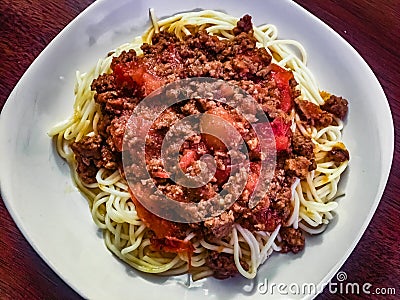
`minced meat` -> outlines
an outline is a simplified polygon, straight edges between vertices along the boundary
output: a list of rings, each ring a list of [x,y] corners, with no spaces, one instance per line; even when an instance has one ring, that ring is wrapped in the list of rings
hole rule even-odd
[[[239,170],[241,166],[231,164],[231,155],[239,153],[244,149],[248,149],[250,162],[246,184],[239,198],[232,206],[219,216],[210,218],[200,224],[183,224],[162,220],[140,206],[136,199],[132,199],[138,207],[138,215],[155,234],[158,249],[168,244],[169,253],[173,245],[188,246],[188,242],[180,240],[189,227],[194,230],[207,241],[221,240],[229,236],[235,222],[252,232],[261,231],[273,232],[279,224],[284,226],[291,214],[291,187],[296,177],[304,178],[310,170],[315,169],[314,146],[311,139],[296,132],[292,134],[290,127],[292,108],[296,108],[304,122],[319,127],[327,126],[334,123],[334,117],[343,118],[347,111],[347,100],[332,95],[321,108],[311,102],[298,100],[299,91],[292,73],[272,63],[272,58],[264,48],[257,48],[250,16],[244,16],[233,30],[234,38],[230,40],[221,40],[201,30],[180,40],[175,35],[165,32],[154,34],[151,44],[142,44],[143,55],[139,55],[133,50],[123,52],[112,60],[110,74],[102,74],[90,85],[95,94],[94,99],[100,108],[101,116],[97,126],[97,135],[83,138],[71,145],[77,161],[77,172],[85,183],[95,182],[96,173],[101,167],[111,170],[120,169],[123,175],[132,178],[141,178],[147,170],[158,188],[167,196],[179,202],[200,202],[210,199],[223,189],[229,178],[230,171]],[[137,120],[131,124],[136,130],[137,137],[129,137],[130,148],[127,152],[132,164],[121,167],[122,149],[126,127],[130,116],[140,101],[160,87],[178,80],[191,77],[211,77],[224,80],[246,91],[262,108],[271,123],[261,122],[254,125],[261,129],[271,126],[275,141],[275,148],[278,152],[276,170],[263,198],[255,207],[249,207],[249,200],[256,186],[260,173],[262,155],[259,141],[250,123],[234,109],[217,101],[192,97],[167,109],[157,118],[148,132],[143,132],[144,124]],[[234,151],[228,152],[226,146],[219,139],[207,134],[199,134],[189,137],[180,148],[166,150],[167,158],[174,150],[179,152],[179,166],[184,173],[194,177],[201,170],[199,160],[205,154],[210,155],[216,163],[216,172],[210,182],[200,188],[187,188],[176,184],[165,169],[161,156],[161,146],[168,130],[185,117],[201,113],[217,116],[230,123],[241,135],[246,144],[233,143]],[[205,264],[213,271],[216,278],[228,278],[238,273],[232,255],[210,251]],[[304,248],[304,238],[300,230],[281,227],[282,252],[297,252]],[[139,154],[136,139],[145,138],[146,150],[145,154],[146,170],[132,163]],[[348,151],[334,148],[329,154],[336,163],[348,158]],[[234,98],[233,89],[222,87],[210,92],[225,98]],[[253,117],[257,119],[255,105],[250,102],[242,102]],[[150,197],[143,185],[139,187],[141,195]],[[185,134],[185,127],[177,128]],[[245,262],[241,262],[244,268],[249,269]],[[221,131],[224,135],[229,137],[229,132]],[[146,112],[150,118],[152,112]]]

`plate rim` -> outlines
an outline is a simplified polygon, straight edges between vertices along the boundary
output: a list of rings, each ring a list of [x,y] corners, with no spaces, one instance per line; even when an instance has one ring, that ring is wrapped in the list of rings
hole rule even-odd
[[[390,136],[390,140],[386,141],[389,145],[385,152],[390,153],[390,159],[386,158],[382,163],[380,180],[375,199],[371,208],[362,225],[358,230],[357,236],[339,261],[335,265],[318,284],[318,287],[325,286],[330,281],[340,268],[348,259],[361,239],[370,223],[381,200],[390,176],[393,160],[395,143],[394,128],[394,121],[389,102],[384,89],[374,71],[364,59],[348,41],[323,21],[312,13],[299,4],[290,0],[286,0],[287,3],[295,6],[321,26],[323,26],[334,34],[337,38],[346,43],[353,53],[361,58],[361,60],[371,71],[379,89],[384,98],[385,109],[390,117],[390,127],[384,130],[389,132],[385,135]],[[64,27],[45,47],[41,52],[33,61],[18,81],[6,101],[0,114],[0,141],[4,142],[4,140],[7,135],[5,128],[6,122],[6,117],[4,117],[14,104],[18,91],[28,75],[36,64],[37,60],[46,54],[47,50],[60,40],[66,32],[70,30],[78,20],[85,17],[89,11],[110,0],[100,0],[92,3],[83,10]],[[6,173],[3,169],[0,173],[0,191],[5,206],[12,218],[16,226],[30,245],[43,261],[72,289],[81,296],[87,297],[86,293],[64,276],[51,261],[47,258],[45,253],[39,249],[35,243],[31,238],[28,231],[18,212],[12,208],[12,201],[9,189],[10,187],[4,184]],[[7,147],[3,146],[0,149],[0,161],[7,160],[7,152],[1,151]],[[310,299],[315,297],[319,294],[314,295],[307,295],[302,299]],[[208,7],[206,3],[203,7]]]

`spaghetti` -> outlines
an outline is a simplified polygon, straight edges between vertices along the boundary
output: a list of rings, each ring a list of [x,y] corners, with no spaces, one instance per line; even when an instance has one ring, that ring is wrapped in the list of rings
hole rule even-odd
[[[303,110],[301,104],[290,110],[290,131],[301,139],[306,138],[312,142],[315,159],[315,168],[303,176],[295,176],[290,187],[290,214],[283,223],[278,224],[273,230],[252,230],[235,221],[230,232],[224,239],[208,240],[194,230],[187,229],[183,242],[191,243],[192,251],[178,252],[162,251],[153,245],[154,234],[138,213],[137,206],[132,199],[128,184],[119,170],[111,172],[106,167],[99,167],[92,182],[85,182],[77,171],[78,165],[75,155],[71,148],[72,143],[77,143],[88,137],[95,138],[101,130],[98,125],[104,117],[101,107],[95,100],[95,93],[91,88],[92,82],[103,74],[112,74],[111,67],[113,60],[133,48],[138,56],[144,55],[141,47],[144,43],[151,44],[154,37],[160,32],[167,32],[182,40],[196,32],[205,30],[209,35],[217,36],[220,40],[231,40],[235,38],[235,30],[239,20],[232,16],[212,10],[203,11],[183,13],[158,21],[151,11],[150,16],[153,26],[141,37],[135,38],[132,42],[122,45],[113,51],[111,55],[99,60],[96,66],[87,73],[76,72],[74,113],[69,119],[54,126],[48,134],[55,138],[57,151],[70,165],[75,183],[88,200],[94,222],[103,232],[106,245],[117,257],[136,269],[148,273],[167,275],[173,275],[191,272],[193,281],[216,274],[216,269],[211,268],[207,262],[214,259],[210,253],[216,254],[216,259],[225,260],[232,257],[236,270],[246,278],[254,278],[260,265],[264,263],[274,251],[283,251],[284,239],[282,228],[300,229],[311,234],[322,233],[333,217],[338,204],[334,201],[338,195],[338,184],[341,176],[348,164],[348,154],[341,137],[343,122],[340,117],[334,116],[332,122],[327,126],[307,121],[308,108]],[[317,82],[307,67],[307,52],[299,42],[292,40],[279,40],[277,28],[273,25],[269,24],[251,28],[259,48],[264,48],[272,57],[272,62],[285,70],[290,70],[298,84],[300,99],[306,99],[317,108],[324,106],[331,95],[320,91]],[[344,154],[344,159],[336,159],[334,153]],[[297,57],[295,50],[302,56]]]

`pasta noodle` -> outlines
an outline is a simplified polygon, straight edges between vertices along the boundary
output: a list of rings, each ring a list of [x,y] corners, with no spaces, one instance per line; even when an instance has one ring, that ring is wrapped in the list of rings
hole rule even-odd
[[[134,204],[130,199],[128,184],[117,170],[111,174],[102,168],[97,172],[95,184],[87,184],[82,181],[76,171],[74,155],[69,146],[71,142],[78,141],[84,137],[97,134],[101,112],[94,100],[94,94],[90,86],[92,81],[102,74],[111,72],[110,65],[113,58],[119,56],[123,51],[134,49],[139,55],[143,52],[139,47],[144,43],[150,43],[154,34],[160,31],[170,32],[181,38],[191,33],[194,25],[221,39],[229,39],[233,37],[232,31],[239,19],[220,12],[209,10],[182,13],[157,21],[152,10],[150,16],[153,26],[142,37],[138,37],[114,50],[111,55],[99,60],[94,68],[86,73],[76,72],[74,114],[68,119],[54,126],[49,133],[55,140],[57,151],[70,165],[75,183],[87,198],[90,206],[92,217],[97,227],[103,231],[106,245],[117,257],[136,269],[148,273],[171,275],[181,274],[189,271],[194,281],[212,275],[212,271],[205,266],[207,251],[212,250],[233,255],[236,266],[241,274],[247,278],[254,278],[260,265],[264,263],[272,253],[281,249],[278,245],[280,225],[272,232],[261,231],[253,233],[238,224],[234,226],[229,240],[212,243],[198,237],[194,233],[188,232],[186,240],[193,243],[194,251],[190,258],[186,253],[163,253],[152,249],[147,227],[138,216]],[[310,137],[316,148],[316,170],[309,172],[305,180],[296,179],[292,187],[292,213],[286,225],[301,229],[311,234],[317,234],[324,231],[338,205],[334,200],[337,196],[340,177],[348,165],[347,161],[338,165],[326,159],[327,153],[335,147],[345,148],[341,141],[342,137],[343,121],[336,119],[336,124],[321,129],[303,124],[297,112],[293,117],[292,131],[300,131],[302,135]],[[253,28],[258,47],[265,47],[272,56],[275,63],[292,71],[300,89],[302,97],[318,105],[325,103],[315,78],[307,67],[307,52],[297,40],[278,40],[278,31],[275,25],[267,24]],[[240,260],[245,261],[249,267],[248,271],[241,265]]]

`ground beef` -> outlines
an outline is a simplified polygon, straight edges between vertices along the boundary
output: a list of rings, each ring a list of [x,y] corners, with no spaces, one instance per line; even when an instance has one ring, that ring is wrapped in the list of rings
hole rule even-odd
[[[291,209],[290,210],[291,189],[292,181],[287,178],[284,183],[284,184],[274,198],[272,198],[271,203],[271,209],[276,215],[275,220],[275,224],[277,225],[281,223],[285,223],[288,219],[290,217]],[[266,232],[267,231],[271,231],[272,227],[267,228]],[[275,225],[274,230],[276,227]]]
[[[179,120],[183,118],[183,115],[181,115],[175,111],[172,107],[169,107],[161,113],[161,114],[154,122],[152,126],[153,129],[158,130],[164,130],[162,129],[168,130]]]
[[[112,170],[117,169],[118,166],[117,161],[118,160],[116,156],[107,146],[102,143],[102,138],[98,135],[91,137],[84,136],[80,141],[71,144],[71,148],[74,152],[77,163],[77,171],[81,179],[86,183],[92,183],[96,181],[95,177],[99,168],[103,167]]]
[[[118,88],[117,85],[116,79],[114,74],[102,74],[91,83],[91,89],[96,92],[94,96],[95,102],[100,105],[105,115],[120,115],[124,111],[133,111],[139,101],[137,97],[127,96],[127,92],[123,89]]]
[[[305,178],[309,171],[310,166],[312,166],[312,162],[310,160],[303,156],[297,156],[299,157],[287,159],[285,163],[285,171],[286,171],[288,175],[297,177],[301,179]]]
[[[76,155],[81,157],[81,159],[84,163],[88,165],[92,162],[96,165],[100,165],[99,161],[101,160],[101,145],[102,139],[100,136],[96,135],[91,137],[87,136],[83,137],[80,141],[74,142],[71,146],[72,149]]]
[[[267,187],[267,191],[263,198],[254,208],[250,209],[248,206],[248,199],[253,189],[258,177],[254,171],[249,174],[249,180],[240,198],[232,205],[232,209],[238,223],[239,223],[244,227],[251,231],[265,231],[272,232],[280,224],[285,222],[290,215],[290,207],[291,191],[290,187],[292,183],[291,180],[286,177],[283,170],[276,171],[276,174]]]
[[[71,146],[72,151],[74,151],[75,157],[77,164],[76,170],[83,182],[87,183],[91,183],[96,182],[95,178],[98,170],[98,167],[96,163],[100,160],[101,156],[101,148],[100,141],[92,138],[84,138],[79,142],[74,142]]]
[[[350,157],[349,156],[349,152],[345,149],[334,147],[330,152],[329,150],[327,157],[329,160],[333,160],[334,162],[339,164],[343,162],[348,161]]]
[[[314,149],[315,151],[315,146],[310,137],[306,136],[304,136],[298,131],[297,131],[293,134],[291,143],[292,147],[293,153],[295,156],[302,157],[306,158],[309,162],[308,169],[308,171],[312,171],[316,169],[317,165],[315,160],[315,156]],[[286,160],[285,163],[286,165]]]
[[[131,115],[127,114],[123,114],[122,116],[116,117],[113,119],[107,129],[109,136],[107,140],[107,142],[110,147],[113,151],[116,151],[121,152],[122,150],[124,134],[125,134],[126,125]]]
[[[206,260],[206,264],[210,269],[214,271],[213,276],[218,279],[225,279],[237,275],[238,271],[236,266],[232,255],[225,253],[220,253],[216,251],[210,251],[208,256]],[[240,262],[244,269],[248,269],[250,267],[243,261]]]
[[[315,158],[314,149],[315,148],[313,143],[310,137],[304,136],[298,131],[296,131],[293,136],[292,138],[291,145],[292,143],[293,152],[298,155],[303,156],[311,160]]]
[[[185,115],[192,115],[199,114],[200,112],[199,107],[196,100],[194,99],[190,99],[189,101],[180,108],[181,112]]]
[[[233,30],[234,37],[230,40],[221,40],[203,30],[192,28],[192,34],[180,40],[171,33],[161,32],[154,35],[151,44],[142,44],[143,55],[139,55],[133,50],[123,52],[112,60],[110,74],[103,74],[93,81],[91,88],[95,93],[94,98],[101,113],[97,128],[97,135],[85,138],[71,145],[76,158],[78,173],[84,182],[92,183],[99,168],[116,169],[120,166],[124,137],[128,141],[122,173],[127,179],[141,179],[149,172],[152,181],[164,195],[179,202],[198,203],[212,198],[224,188],[231,172],[242,170],[238,175],[239,180],[245,181],[243,166],[234,163],[232,157],[243,155],[244,149],[249,152],[250,165],[247,180],[243,191],[239,191],[240,198],[221,215],[196,224],[182,224],[164,220],[144,209],[136,199],[132,199],[137,209],[138,215],[154,233],[152,244],[155,249],[171,252],[177,247],[176,251],[190,251],[190,242],[183,241],[189,229],[210,242],[227,238],[232,231],[233,224],[237,223],[252,232],[261,231],[271,232],[288,221],[291,213],[291,187],[296,177],[304,178],[308,172],[316,168],[313,142],[310,138],[302,136],[299,132],[291,133],[292,107],[296,107],[303,122],[319,127],[334,124],[334,116],[343,118],[347,110],[347,101],[339,97],[330,97],[322,108],[307,101],[300,101],[297,83],[291,72],[271,63],[272,57],[264,48],[257,48],[250,16],[244,16]],[[131,119],[131,131],[126,131],[128,120],[140,101],[160,87],[172,82],[189,77],[211,77],[224,80],[241,89],[252,96],[266,114],[270,123],[261,120],[257,114],[257,105],[230,87],[208,87],[206,92],[218,98],[225,98],[228,103],[236,104],[239,100],[248,113],[244,117],[231,106],[207,98],[199,98],[189,85],[184,91],[178,89],[169,91],[162,96],[174,99],[182,93],[186,96],[186,100],[167,109],[154,121],[148,133],[144,130],[147,121],[155,117],[152,109],[143,112],[147,120]],[[169,129],[174,126],[183,136],[190,131],[184,126],[175,126],[183,117],[207,113],[203,115],[199,127],[220,130],[221,135],[232,141],[232,149],[228,152],[226,146],[217,138],[205,133],[192,135],[181,145],[172,143],[166,151],[166,157],[179,152],[177,165],[186,175],[197,176],[201,170],[200,158],[205,154],[210,155],[216,164],[216,171],[213,178],[204,186],[196,188],[183,187],[175,182],[172,173],[165,170],[161,152],[162,143]],[[256,187],[260,173],[262,155],[259,140],[246,118],[253,118],[256,123],[251,124],[265,132],[265,126],[271,127],[274,136],[268,140],[277,152],[277,161],[274,175],[269,185],[265,187],[266,193],[255,207],[250,207],[249,200]],[[214,277],[222,279],[238,274],[232,255],[210,250],[205,264],[214,272]],[[282,252],[298,252],[304,247],[304,238],[301,232],[292,228],[281,228]],[[218,122],[206,122],[206,116],[217,116],[229,123],[238,131],[245,143],[241,144]],[[157,199],[146,188],[147,183],[141,182],[134,187],[134,191],[149,199],[153,205]],[[340,163],[348,156],[348,151],[335,148],[327,156]],[[173,217],[176,213],[165,203],[157,203],[157,208]],[[140,139],[145,139],[145,158],[140,156]],[[147,166],[143,167],[136,163],[138,159]],[[182,213],[191,217],[189,209]],[[247,269],[246,263],[240,262]]]
[[[304,100],[297,100],[296,98],[295,102],[299,111],[300,118],[307,122],[312,126],[321,127],[326,127],[332,124],[334,120],[334,116],[330,113],[322,110],[319,106],[311,102]]]
[[[233,31],[235,35],[237,35],[243,32],[249,33],[253,28],[252,22],[251,20],[251,16],[247,15],[244,16],[244,17],[240,19],[237,23],[237,27],[234,28]]]
[[[112,68],[116,65],[121,63],[125,63],[133,61],[136,56],[136,51],[132,49],[128,51],[124,51],[117,57],[113,57],[111,65],[111,69]]]
[[[183,202],[188,202],[185,198],[185,193],[184,188],[178,185],[173,185],[167,184],[165,185],[159,185],[158,188],[162,193],[168,197],[168,198],[173,199],[176,201]]]
[[[321,109],[330,113],[331,113],[340,119],[343,120],[347,114],[348,108],[348,101],[344,98],[333,95],[331,95],[329,99],[321,106]]]
[[[102,138],[106,140],[109,136],[109,133],[107,132],[108,128],[111,124],[111,122],[113,119],[111,115],[105,114],[107,115],[103,115],[99,120],[97,124],[97,132]]]
[[[91,89],[95,91],[99,94],[104,93],[110,91],[115,91],[116,87],[115,80],[115,78],[113,74],[103,74],[98,77],[99,78],[94,79],[91,85]]]
[[[188,197],[190,203],[191,202],[196,202],[196,203],[204,200],[208,200],[217,195],[217,190],[216,185],[210,182],[203,186],[199,188],[189,188],[185,189],[185,191]]]
[[[232,231],[232,227],[235,219],[232,211],[228,211],[230,212],[224,212],[220,215],[209,219],[204,222],[204,225],[206,229],[206,233],[205,234],[209,236],[214,240],[219,240],[228,236]]]
[[[303,250],[305,243],[305,239],[303,234],[301,230],[300,229],[296,229],[289,227],[284,227],[280,229],[280,237],[282,238],[281,245],[281,252],[286,253],[290,251],[294,253],[298,253],[299,251]]]

